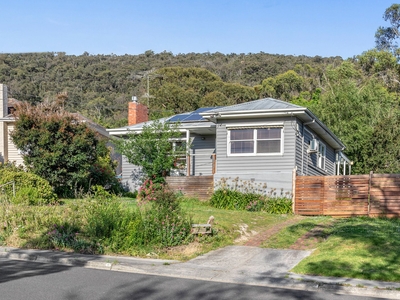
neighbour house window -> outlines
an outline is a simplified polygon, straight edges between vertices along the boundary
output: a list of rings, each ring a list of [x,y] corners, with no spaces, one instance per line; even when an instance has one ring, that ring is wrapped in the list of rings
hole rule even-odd
[[[283,127],[260,127],[258,128],[236,128],[228,130],[228,153],[232,155],[255,155],[278,154],[282,153],[282,135]]]
[[[317,160],[318,167],[322,169],[325,169],[326,151],[326,146],[322,143],[319,141],[318,145]]]

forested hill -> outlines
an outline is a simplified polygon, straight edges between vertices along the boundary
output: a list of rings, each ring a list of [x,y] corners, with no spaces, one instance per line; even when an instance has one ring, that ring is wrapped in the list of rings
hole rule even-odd
[[[68,92],[67,108],[72,111],[79,111],[105,126],[112,127],[124,125],[127,118],[127,103],[134,94],[142,100],[149,103],[153,117],[175,113],[196,108],[203,105],[230,104],[252,100],[258,97],[253,87],[261,84],[264,79],[276,76],[290,70],[296,70],[311,72],[318,78],[329,64],[340,64],[342,59],[338,57],[323,58],[318,57],[274,55],[265,53],[245,54],[195,53],[173,55],[168,52],[157,53],[148,51],[139,55],[90,55],[86,53],[78,56],[59,53],[0,54],[0,82],[8,85],[10,97],[35,103],[46,99],[54,99],[57,93]],[[147,93],[147,79],[148,77],[151,98],[141,98]]]
[[[138,96],[141,102],[148,104],[152,118],[193,110],[199,107],[236,104],[266,97],[281,99],[310,108],[346,145],[346,154],[354,161],[353,172],[366,174],[370,171],[385,173],[400,172],[400,69],[397,57],[389,51],[372,49],[344,62],[340,57],[332,58],[274,55],[264,53],[244,54],[194,53],[173,55],[166,52],[155,54],[151,50],[139,55],[90,55],[70,56],[63,53],[0,54],[0,82],[8,85],[10,97],[35,103],[45,99],[54,100],[58,93],[67,93],[66,108],[71,111],[78,111],[95,121],[109,128],[124,126],[127,121],[127,104],[133,95]]]

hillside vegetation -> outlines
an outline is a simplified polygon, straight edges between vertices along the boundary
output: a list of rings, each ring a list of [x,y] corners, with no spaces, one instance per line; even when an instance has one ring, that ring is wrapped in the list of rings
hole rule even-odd
[[[400,172],[400,166],[400,122],[399,95],[400,89],[399,66],[397,57],[388,51],[372,49],[345,61],[338,57],[323,58],[318,57],[274,55],[265,53],[249,54],[195,53],[173,55],[167,52],[157,53],[149,51],[139,55],[91,55],[87,53],[77,56],[55,53],[0,54],[0,81],[8,86],[10,97],[34,103],[47,99],[54,99],[58,93],[67,93],[66,108],[71,111],[78,111],[104,126],[111,128],[126,125],[128,104],[133,94],[150,107],[150,117],[154,119],[196,109],[205,106],[231,105],[266,97],[272,97],[308,107],[347,145],[346,153],[354,162],[353,173],[384,172]]]
[[[127,103],[133,95],[140,97],[147,93],[147,78],[149,78],[150,94],[156,98],[142,97],[143,102],[148,100],[154,114],[171,114],[202,105],[199,101],[206,96],[204,104],[213,103],[215,98],[227,103],[254,100],[253,86],[261,83],[263,79],[283,73],[294,68],[298,65],[308,65],[314,69],[323,70],[329,64],[342,62],[340,57],[332,58],[274,55],[264,53],[252,54],[190,53],[174,55],[168,52],[156,53],[148,51],[139,55],[90,55],[86,53],[78,56],[55,53],[0,54],[0,82],[7,84],[10,96],[19,100],[25,100],[33,103],[41,101],[46,98],[53,99],[57,93],[68,92],[67,108],[72,111],[79,111],[106,126],[113,127],[127,124]],[[166,107],[162,106],[164,94],[169,94],[171,104]],[[182,77],[193,79],[192,82],[184,83]],[[185,95],[176,95],[181,89],[185,89]],[[181,102],[182,98],[191,98],[191,100]],[[192,68],[184,72],[183,68]],[[162,90],[157,90],[161,84]]]

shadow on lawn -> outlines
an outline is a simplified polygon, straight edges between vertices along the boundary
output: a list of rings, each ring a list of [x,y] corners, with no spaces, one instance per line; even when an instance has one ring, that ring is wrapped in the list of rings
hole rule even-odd
[[[298,265],[294,271],[300,272],[305,274],[314,275],[358,278],[371,280],[394,281],[400,281],[400,270],[397,268],[400,263],[400,226],[400,220],[396,219],[359,217],[359,218],[338,219],[331,228],[327,228],[324,232],[329,235],[329,238],[319,246],[317,251]]]

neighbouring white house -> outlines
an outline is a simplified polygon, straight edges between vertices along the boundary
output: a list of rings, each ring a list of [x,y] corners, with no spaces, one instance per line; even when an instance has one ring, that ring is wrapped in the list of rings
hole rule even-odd
[[[201,176],[212,175],[216,184],[222,178],[239,179],[266,185],[270,188],[289,192],[293,191],[293,171],[299,176],[306,175],[324,175],[351,174],[351,163],[343,152],[345,146],[338,137],[329,130],[309,109],[280,100],[269,98],[265,98],[235,105],[222,107],[201,108],[195,111],[176,115],[160,120],[164,122],[179,122],[182,133],[182,141],[189,145],[188,154],[184,159],[185,165],[184,170],[171,170],[171,176]],[[153,122],[147,120],[147,107],[137,101],[129,102],[128,113],[129,126],[107,130],[111,135],[121,137],[129,133],[140,133],[144,125]],[[122,165],[122,180],[125,186],[131,190],[137,189],[139,182],[140,168],[129,163],[123,158]]]
[[[7,86],[3,84],[0,84],[0,163],[13,162],[17,165],[23,165],[23,159],[22,154],[16,147],[12,141],[10,134],[14,129],[15,119],[12,113],[14,109],[14,106],[17,100],[8,98]],[[109,134],[106,129],[80,114],[75,112],[74,116],[81,122],[84,122],[91,128],[96,131],[101,138],[110,139]],[[118,161],[118,168],[116,171],[119,175],[121,172],[121,156],[113,151],[112,154],[113,159]],[[114,147],[110,142],[107,146]]]

